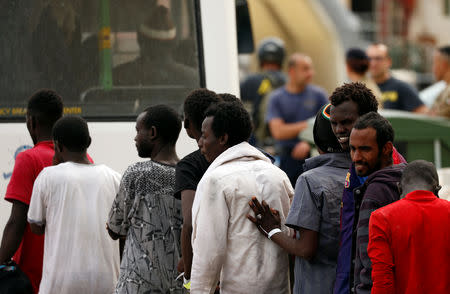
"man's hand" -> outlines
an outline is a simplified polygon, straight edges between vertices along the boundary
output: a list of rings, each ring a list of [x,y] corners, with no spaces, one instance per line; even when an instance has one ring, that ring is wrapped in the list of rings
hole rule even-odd
[[[297,160],[301,160],[307,158],[310,152],[311,148],[309,144],[310,143],[304,142],[306,141],[301,141],[295,145],[291,152],[291,157]]]
[[[27,221],[28,205],[17,200],[13,200],[12,203],[11,215],[4,229],[0,249],[0,264],[4,262],[8,262],[12,257],[19,247],[25,231]]]
[[[281,228],[281,220],[278,211],[269,207],[267,203],[263,200],[261,204],[256,197],[253,196],[251,201],[249,201],[249,205],[255,213],[255,217],[248,214],[247,218],[251,221],[257,226],[261,233],[262,233],[267,237],[270,231],[277,228]]]

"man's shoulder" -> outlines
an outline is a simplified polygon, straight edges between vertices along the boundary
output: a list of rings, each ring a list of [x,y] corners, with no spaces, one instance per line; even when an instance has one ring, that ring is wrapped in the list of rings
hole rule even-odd
[[[137,162],[128,166],[127,170],[125,171],[124,176],[127,174],[127,175],[146,174],[144,173],[154,172],[158,171],[159,172],[167,171],[169,173],[173,173],[175,170],[175,166],[157,163],[157,162],[150,160],[146,160],[148,161]]]
[[[400,200],[393,202],[382,207],[373,212],[375,218],[389,219],[398,217],[402,217],[403,214],[400,213],[401,210],[409,210],[409,203],[404,199],[400,199]]]
[[[309,84],[306,89],[315,95],[320,96],[327,96],[327,94],[325,90],[319,86],[313,84]]]
[[[344,188],[345,180],[346,175],[348,171],[348,168],[337,167],[333,166],[320,166],[306,171],[299,176],[297,183],[302,181],[307,183],[311,189],[318,191],[328,191],[333,190],[342,186],[342,190],[340,190],[338,194],[342,195],[342,192]]]
[[[342,177],[343,174],[344,178],[348,171],[349,173],[348,166],[347,168],[336,166],[326,165],[322,165],[324,166],[319,166],[312,169],[306,171],[300,175],[300,176],[305,178],[309,180],[319,181],[319,182],[323,180],[326,175],[326,177],[335,178],[341,178],[343,183],[345,181]]]
[[[206,159],[204,157],[201,153],[199,149],[197,149],[184,157],[177,163],[177,167],[179,166],[197,164],[202,164],[207,163]]]
[[[278,88],[273,90],[270,94],[271,99],[280,99],[287,96],[288,93],[287,92],[284,87],[280,87]]]
[[[121,176],[120,173],[119,173],[110,167],[104,164],[97,164],[93,166],[98,169],[103,171],[106,174],[115,178],[119,178],[119,180]]]
[[[367,181],[369,185],[372,183],[378,182],[379,183],[396,181],[400,180],[401,177],[406,166],[406,163],[398,163],[400,164],[395,164],[381,169],[377,171],[376,171],[370,175]]]
[[[44,145],[37,145],[29,149],[23,151],[17,154],[16,160],[33,160],[45,157],[46,159],[50,157],[53,158],[54,150],[54,149],[48,146]]]
[[[186,172],[201,175],[203,175],[208,168],[209,167],[209,163],[201,153],[199,149],[187,155],[177,163],[176,168],[177,174]]]
[[[264,78],[265,77],[264,74],[260,73],[254,73],[249,75],[241,82],[241,86],[245,85],[256,84],[261,82]]]
[[[397,184],[400,180],[404,169],[407,165],[403,163],[396,165],[390,166],[377,171],[371,175],[369,177],[366,181],[366,191],[364,197],[374,199],[380,202],[391,201],[392,203],[392,199],[398,200],[399,196],[399,192]]]
[[[135,177],[137,175],[151,171],[153,168],[153,166],[152,161],[148,160],[148,161],[137,162],[130,165],[128,167],[125,171],[123,175],[124,178],[133,177]]]
[[[232,178],[242,178],[249,174],[251,170],[254,171],[261,175],[266,175],[271,176],[275,178],[286,174],[280,169],[271,163],[267,161],[259,159],[260,160],[246,161],[242,162],[238,161],[230,161],[219,166],[208,172],[205,177],[211,178],[215,178],[220,181],[226,181]]]
[[[405,91],[412,92],[416,93],[416,91],[411,85],[406,82],[396,78],[392,77],[385,83],[389,86],[389,87],[401,92]]]

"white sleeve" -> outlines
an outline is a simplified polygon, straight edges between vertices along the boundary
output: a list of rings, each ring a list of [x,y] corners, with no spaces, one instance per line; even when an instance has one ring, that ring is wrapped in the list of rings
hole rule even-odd
[[[228,223],[229,215],[228,206],[226,202],[225,194],[221,186],[218,184],[216,179],[210,179],[210,181],[205,181],[202,190],[201,201],[194,226],[195,226],[193,238],[193,260],[191,272],[191,293],[195,294],[202,293],[213,293],[218,283],[227,247]]]
[[[27,218],[29,223],[33,223],[39,225],[44,225],[46,221],[47,195],[49,191],[47,185],[46,174],[43,170],[38,176],[34,182],[32,194]]]

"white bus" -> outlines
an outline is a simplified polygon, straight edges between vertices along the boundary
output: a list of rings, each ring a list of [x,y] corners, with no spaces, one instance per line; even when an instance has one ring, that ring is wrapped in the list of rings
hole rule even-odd
[[[37,0],[31,1],[13,0],[0,5],[4,16],[0,20],[0,72],[0,232],[2,232],[10,212],[10,204],[3,199],[14,165],[15,156],[20,152],[33,146],[24,122],[27,99],[36,90],[42,88],[53,88],[62,95],[65,105],[65,113],[80,115],[87,118],[92,138],[92,144],[88,151],[96,163],[104,163],[122,174],[128,165],[139,160],[134,143],[135,129],[134,122],[137,115],[148,106],[163,103],[180,110],[187,94],[195,88],[206,87],[219,93],[226,92],[238,95],[239,89],[235,1],[209,0],[192,0],[188,1],[172,0],[83,0],[51,1]],[[173,23],[176,32],[171,44],[169,58],[147,63],[142,61],[150,49],[143,50],[139,45],[143,24],[158,34],[158,26],[156,18]],[[177,151],[180,158],[197,148],[196,144],[183,130],[177,144]],[[182,82],[175,79],[166,68],[165,61],[169,66],[176,64],[176,68],[185,68],[190,74],[188,79]],[[126,83],[117,82],[118,70],[123,65],[136,66],[135,74],[129,76]],[[170,11],[169,20],[155,14],[156,5],[164,5]],[[151,69],[157,82],[150,76],[141,74]]]

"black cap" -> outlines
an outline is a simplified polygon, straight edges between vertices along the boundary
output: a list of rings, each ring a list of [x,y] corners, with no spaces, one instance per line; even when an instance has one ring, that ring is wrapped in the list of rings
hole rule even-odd
[[[281,65],[283,62],[285,56],[285,52],[284,43],[281,39],[274,37],[270,37],[262,40],[259,45],[258,52],[258,57],[260,62],[266,61],[267,62],[272,62],[277,63]]]
[[[314,141],[317,147],[324,152],[329,153],[339,153],[343,152],[342,148],[332,130],[330,120],[330,110],[331,104],[327,104],[320,109],[316,116],[314,125],[313,129],[313,133]]]

